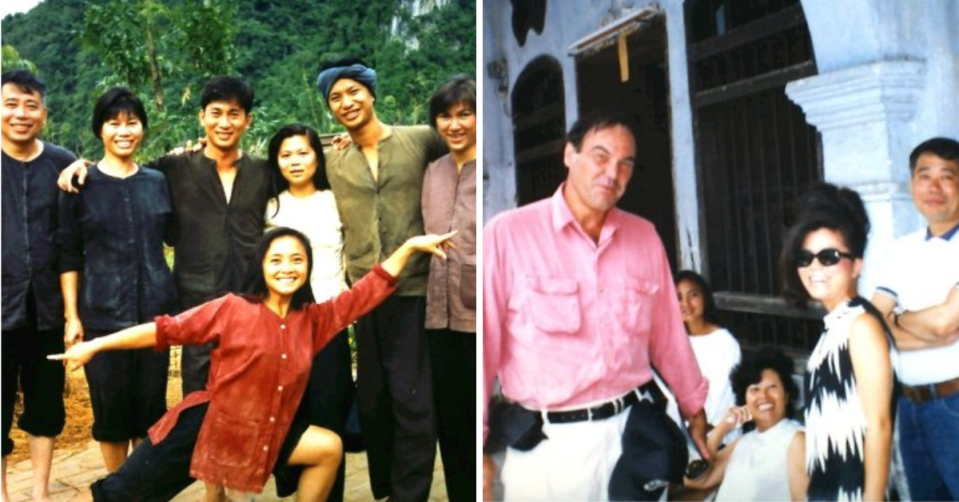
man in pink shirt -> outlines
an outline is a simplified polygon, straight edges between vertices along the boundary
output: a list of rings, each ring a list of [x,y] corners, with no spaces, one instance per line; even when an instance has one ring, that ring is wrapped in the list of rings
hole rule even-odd
[[[607,500],[610,476],[622,450],[622,438],[629,409],[646,394],[638,388],[652,381],[654,367],[673,391],[699,451],[705,455],[706,420],[703,410],[708,385],[698,368],[683,326],[665,250],[651,222],[615,208],[632,175],[635,159],[635,140],[631,117],[615,110],[600,110],[583,117],[571,128],[563,156],[569,176],[552,198],[497,215],[484,230],[484,443],[489,435],[488,406],[494,379],[498,377],[504,398],[542,417],[544,439],[533,448],[508,448],[501,474],[507,499],[552,499]],[[495,473],[492,457],[484,454],[484,499],[491,499]]]

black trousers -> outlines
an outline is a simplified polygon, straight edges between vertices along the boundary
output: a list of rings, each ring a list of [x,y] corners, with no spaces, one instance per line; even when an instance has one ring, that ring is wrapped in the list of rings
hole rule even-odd
[[[154,445],[148,436],[136,447],[118,471],[94,482],[90,487],[94,500],[98,502],[162,502],[169,501],[195,481],[190,475],[190,468],[197,439],[209,407],[209,403],[202,403],[182,411],[175,426],[160,443]],[[279,470],[287,467],[287,460],[309,425],[295,420],[280,449],[279,457],[272,471],[276,476]]]
[[[83,367],[90,391],[91,404],[94,412],[93,437],[96,441],[119,442],[145,437],[148,429],[165,414],[169,359],[169,350],[158,352],[151,348],[99,352]],[[84,337],[87,342],[110,334],[109,332],[86,330]]]
[[[367,452],[372,493],[377,499],[389,496],[394,501],[426,501],[429,495],[436,452],[436,431],[429,355],[428,338],[425,332],[425,297],[403,297],[394,295],[359,321],[356,326],[358,350],[358,399],[360,416]]]
[[[46,355],[64,352],[63,327],[46,330],[38,330],[31,327],[2,331],[2,407],[3,456],[10,454],[14,446],[9,434],[12,427],[14,410],[18,387],[23,391],[23,411],[18,421],[18,428],[34,436],[55,437],[62,432],[65,422],[63,395],[65,379],[64,365],[59,361],[46,360]]]
[[[434,398],[438,429],[438,435],[448,497],[451,502],[475,501],[476,495],[476,334],[443,329],[439,330],[428,330],[430,341],[430,356],[433,376]]]

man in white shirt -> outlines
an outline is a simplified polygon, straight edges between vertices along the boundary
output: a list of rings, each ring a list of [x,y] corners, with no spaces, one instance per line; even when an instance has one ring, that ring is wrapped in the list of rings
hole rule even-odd
[[[959,342],[956,289],[959,284],[959,203],[959,142],[946,138],[933,138],[918,145],[910,155],[911,192],[915,205],[928,224],[927,228],[905,236],[897,241],[879,270],[878,288],[871,301],[887,316],[900,352],[896,370],[903,385],[899,405],[898,421],[900,448],[912,500],[959,500],[959,357]]]

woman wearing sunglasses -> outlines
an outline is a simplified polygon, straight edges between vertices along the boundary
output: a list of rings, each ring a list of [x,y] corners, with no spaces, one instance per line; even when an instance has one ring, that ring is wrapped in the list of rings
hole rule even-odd
[[[824,330],[808,361],[805,374],[806,468],[809,477],[808,500],[884,500],[889,471],[893,412],[893,375],[890,358],[891,338],[877,310],[857,293],[857,281],[862,269],[869,224],[862,201],[856,192],[827,184],[815,186],[801,198],[797,222],[788,232],[780,261],[787,300],[803,308],[809,299],[820,302],[827,311]]]

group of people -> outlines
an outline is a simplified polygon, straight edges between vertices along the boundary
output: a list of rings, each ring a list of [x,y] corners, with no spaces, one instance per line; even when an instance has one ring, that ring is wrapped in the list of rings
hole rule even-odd
[[[45,86],[36,76],[22,70],[3,73],[3,500],[7,502],[6,461],[14,446],[9,436],[18,387],[24,398],[18,426],[29,435],[35,499],[46,499],[55,438],[64,427],[64,366],[85,368],[94,415],[93,438],[99,442],[108,476],[95,482],[81,500],[167,500],[198,479],[206,483],[205,500],[243,497],[260,492],[272,473],[281,497],[297,492],[299,500],[342,500],[344,487],[343,439],[354,400],[358,409],[374,498],[427,500],[438,441],[450,500],[475,499],[475,436],[476,92],[473,78],[459,75],[440,85],[430,100],[430,126],[393,126],[376,118],[377,72],[357,58],[324,63],[317,80],[318,91],[347,134],[325,153],[317,132],[301,123],[284,126],[270,140],[267,160],[241,150],[241,139],[253,120],[254,93],[249,83],[232,76],[213,77],[203,88],[198,116],[206,137],[202,149],[137,163],[136,154],[149,126],[142,102],[128,88],[109,89],[93,106],[92,133],[103,142],[103,159],[88,165],[60,147],[38,139],[46,119]],[[166,391],[170,345],[182,345],[183,401],[167,412]],[[355,386],[347,331],[353,324],[358,354]],[[164,242],[174,247],[173,270],[165,263]]]
[[[959,158],[959,142],[937,137],[917,145],[909,160],[911,195],[928,228],[904,237],[868,264],[879,286],[870,302],[858,293],[870,225],[864,203],[856,191],[824,183],[810,188],[800,199],[779,260],[785,299],[799,308],[815,300],[827,311],[823,331],[806,364],[802,394],[793,379],[794,360],[768,346],[743,356],[733,335],[721,325],[708,283],[693,270],[671,275],[664,249],[651,222],[615,207],[634,171],[636,127],[628,113],[604,108],[585,114],[570,128],[563,156],[569,175],[551,198],[494,216],[483,231],[484,402],[499,393],[496,403],[483,409],[483,463],[483,498],[492,501],[500,479],[505,500],[665,500],[674,488],[682,498],[712,494],[718,500],[880,500],[888,498],[895,426],[907,483],[899,484],[900,496],[918,500],[959,500],[959,413]],[[654,382],[662,380],[678,406],[687,434],[675,434],[663,422],[668,400]],[[793,419],[795,402],[804,397],[804,425]],[[500,466],[492,455],[498,443],[508,446]]]

